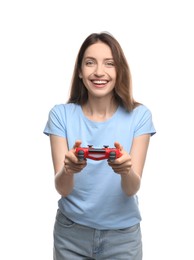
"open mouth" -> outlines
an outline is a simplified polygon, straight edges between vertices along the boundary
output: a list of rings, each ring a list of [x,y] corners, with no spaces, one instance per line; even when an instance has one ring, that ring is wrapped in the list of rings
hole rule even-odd
[[[98,85],[96,86],[101,86],[101,87],[105,86],[108,82],[107,80],[91,80],[93,84]]]

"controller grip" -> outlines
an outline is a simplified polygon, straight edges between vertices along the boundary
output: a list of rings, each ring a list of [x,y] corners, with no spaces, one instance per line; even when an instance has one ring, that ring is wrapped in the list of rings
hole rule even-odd
[[[116,158],[116,152],[112,151],[109,153],[109,157],[108,161],[113,162]]]
[[[84,159],[84,151],[83,150],[79,150],[77,156],[78,154],[78,159],[79,161],[83,161]]]

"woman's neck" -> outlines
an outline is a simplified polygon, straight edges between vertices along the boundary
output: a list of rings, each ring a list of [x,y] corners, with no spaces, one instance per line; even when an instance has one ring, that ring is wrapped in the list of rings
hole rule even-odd
[[[88,99],[87,103],[82,106],[82,108],[84,115],[88,118],[93,121],[100,122],[102,122],[112,117],[116,110],[117,110],[118,106],[117,102],[112,98],[109,101],[102,98],[96,99],[90,99],[92,98]]]

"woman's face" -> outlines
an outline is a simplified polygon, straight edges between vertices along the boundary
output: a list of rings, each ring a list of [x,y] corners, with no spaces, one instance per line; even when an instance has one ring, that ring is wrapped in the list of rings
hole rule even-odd
[[[81,67],[80,78],[82,78],[84,84],[88,91],[88,94],[97,97],[103,97],[108,95],[112,95],[113,90],[115,86],[116,78],[116,71],[114,62],[112,54],[110,47],[106,44],[102,42],[97,42],[87,48],[84,54]]]

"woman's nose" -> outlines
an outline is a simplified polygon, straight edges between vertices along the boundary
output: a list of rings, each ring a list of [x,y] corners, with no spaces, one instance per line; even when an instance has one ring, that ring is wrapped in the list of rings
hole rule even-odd
[[[104,75],[104,69],[102,65],[97,65],[95,71],[95,75],[99,77]]]

